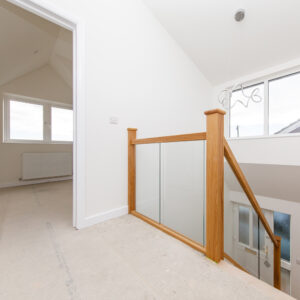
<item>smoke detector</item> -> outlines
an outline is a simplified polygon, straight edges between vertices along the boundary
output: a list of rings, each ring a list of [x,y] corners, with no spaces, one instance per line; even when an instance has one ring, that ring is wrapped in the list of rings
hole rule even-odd
[[[234,17],[236,21],[236,22],[240,22],[243,21],[244,17],[245,19],[245,11],[244,9],[240,9],[235,13]]]

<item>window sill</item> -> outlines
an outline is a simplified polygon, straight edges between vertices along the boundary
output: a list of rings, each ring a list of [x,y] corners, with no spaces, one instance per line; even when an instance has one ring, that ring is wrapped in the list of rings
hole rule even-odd
[[[289,134],[271,135],[256,136],[240,137],[226,137],[226,140],[229,141],[247,140],[264,139],[270,139],[285,138],[289,138],[300,137],[300,133],[295,133],[293,134]]]

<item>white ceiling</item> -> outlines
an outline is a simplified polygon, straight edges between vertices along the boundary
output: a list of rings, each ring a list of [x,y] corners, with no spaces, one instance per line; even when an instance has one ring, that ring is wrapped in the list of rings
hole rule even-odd
[[[300,53],[300,0],[228,0],[224,1],[216,0],[143,0],[164,27],[196,64],[209,81],[215,85],[225,82],[298,58]],[[241,23],[237,23],[234,19],[234,14],[239,7],[246,10],[245,20]]]
[[[4,0],[0,0],[0,86],[16,78],[41,67],[46,64],[51,63],[51,58],[55,56],[56,50],[61,54],[66,55],[70,62],[72,62],[72,33],[50,22],[11,4]],[[58,45],[62,43],[57,41],[66,35],[69,35],[67,45],[68,49],[64,51]],[[71,55],[69,50],[71,48]],[[72,73],[72,68],[70,72]]]

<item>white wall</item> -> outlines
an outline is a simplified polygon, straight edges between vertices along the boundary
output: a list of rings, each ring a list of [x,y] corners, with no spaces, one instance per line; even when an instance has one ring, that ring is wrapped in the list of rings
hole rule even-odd
[[[50,66],[46,65],[38,70],[31,72],[12,81],[0,87],[0,96],[3,100],[3,93],[11,93],[31,97],[67,103],[72,103],[72,90],[57,74]],[[21,175],[21,154],[25,152],[72,152],[72,145],[27,144],[17,144],[3,143],[3,127],[3,111],[2,113],[3,106],[1,101],[0,110],[0,137],[1,135],[0,152],[1,167],[0,176],[0,187],[15,184],[17,184]]]
[[[101,219],[99,215],[114,209],[118,209],[127,206],[127,127],[138,127],[138,137],[193,132],[203,130],[204,120],[203,112],[209,104],[211,97],[211,86],[191,61],[171,38],[140,0],[114,0],[88,1],[52,0],[51,4],[77,17],[85,22],[86,42],[86,54],[83,58],[86,63],[86,159],[87,168],[86,173],[86,206],[85,216],[93,218],[89,224]],[[109,116],[115,116],[119,118],[119,125],[109,125]]]

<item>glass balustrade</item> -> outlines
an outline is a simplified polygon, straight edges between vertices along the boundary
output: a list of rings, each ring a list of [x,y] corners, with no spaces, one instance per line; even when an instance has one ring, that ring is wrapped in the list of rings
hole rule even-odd
[[[205,245],[205,141],[190,141],[186,142],[180,142],[156,144],[150,144],[136,145],[136,211],[146,216],[195,241]]]

